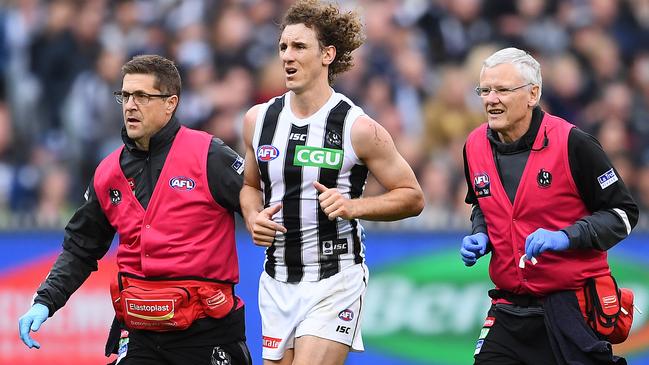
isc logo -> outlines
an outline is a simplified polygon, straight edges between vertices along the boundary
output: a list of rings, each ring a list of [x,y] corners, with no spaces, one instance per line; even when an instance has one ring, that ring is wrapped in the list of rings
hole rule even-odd
[[[306,134],[296,133],[291,133],[289,137],[290,140],[301,141],[306,141]]]
[[[338,325],[336,329],[336,332],[347,334],[349,334],[349,332],[351,328],[346,326],[342,326]]]
[[[177,190],[186,191],[190,191],[194,189],[195,187],[195,182],[190,178],[182,176],[178,176],[180,177],[175,177],[169,180],[169,186]]]
[[[263,145],[258,147],[257,152],[257,157],[259,161],[266,162],[273,160],[279,156],[279,150],[275,147],[271,145]]]

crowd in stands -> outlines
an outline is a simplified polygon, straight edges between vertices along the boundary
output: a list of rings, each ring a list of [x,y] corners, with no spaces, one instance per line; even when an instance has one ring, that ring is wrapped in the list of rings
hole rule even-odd
[[[642,207],[639,229],[649,227],[649,71],[649,0],[338,0],[345,8],[359,10],[365,22],[366,42],[355,54],[355,68],[337,79],[334,88],[346,94],[391,133],[399,149],[415,171],[426,196],[426,208],[419,217],[380,226],[384,228],[433,229],[468,229],[470,209],[464,202],[466,191],[461,152],[467,133],[485,120],[481,99],[475,95],[482,60],[496,50],[510,45],[527,50],[543,65],[543,109],[562,117],[597,137]],[[0,166],[0,229],[61,228],[83,199],[83,193],[99,161],[120,144],[121,109],[110,94],[121,87],[120,66],[134,55],[156,53],[175,60],[184,79],[178,118],[185,125],[213,133],[241,153],[242,114],[251,106],[284,92],[283,73],[277,54],[279,17],[291,0],[5,0],[0,7]],[[370,179],[365,194],[377,194],[377,184]]]

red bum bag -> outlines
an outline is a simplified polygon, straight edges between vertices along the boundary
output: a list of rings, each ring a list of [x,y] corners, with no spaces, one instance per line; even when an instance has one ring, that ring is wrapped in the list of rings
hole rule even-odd
[[[592,329],[610,342],[614,344],[620,343],[626,340],[632,326],[634,305],[633,307],[634,294],[630,289],[624,288],[618,288],[617,283],[611,275],[587,279],[586,283],[584,287],[576,290],[576,294],[580,308],[585,320]]]
[[[195,320],[209,316],[215,318],[222,318],[229,314],[235,307],[234,284],[188,279],[173,279],[155,280],[142,278],[120,273],[116,281],[111,284],[111,298],[118,320],[125,324],[127,328],[134,329],[157,331],[170,331],[187,329]]]

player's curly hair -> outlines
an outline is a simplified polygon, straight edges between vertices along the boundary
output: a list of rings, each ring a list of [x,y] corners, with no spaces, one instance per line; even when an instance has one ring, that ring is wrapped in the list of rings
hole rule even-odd
[[[328,78],[330,85],[337,75],[348,70],[353,66],[352,57],[352,52],[363,44],[365,37],[363,33],[363,26],[357,13],[352,11],[342,13],[338,7],[332,4],[321,3],[317,0],[298,0],[290,7],[285,15],[280,27],[281,33],[287,25],[302,24],[314,30],[321,46],[334,46],[336,50],[336,56],[333,62],[329,65]]]

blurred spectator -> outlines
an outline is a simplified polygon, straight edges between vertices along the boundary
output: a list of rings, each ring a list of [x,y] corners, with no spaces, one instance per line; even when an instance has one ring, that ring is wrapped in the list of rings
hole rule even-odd
[[[112,101],[114,91],[121,90],[121,66],[125,61],[122,53],[108,49],[104,49],[97,60],[94,69],[85,71],[76,77],[67,98],[64,102],[64,126],[67,139],[66,150],[67,157],[79,165],[80,173],[74,177],[80,181],[79,189],[89,182],[96,166],[106,155],[122,142],[115,132],[122,123],[121,107]]]
[[[39,194],[38,206],[35,211],[35,223],[38,227],[54,229],[63,226],[69,219],[73,212],[68,201],[68,195],[71,183],[71,177],[67,170],[62,166],[59,165],[49,166],[46,170],[45,170],[38,190]]]
[[[463,68],[456,66],[449,66],[443,70],[443,76],[436,95],[426,103],[424,111],[425,118],[424,123],[424,148],[430,153],[445,151],[453,141],[464,141],[468,133],[484,121],[485,117],[481,111],[470,108],[468,100],[476,96],[472,91],[473,86],[469,83],[468,78]]]
[[[35,37],[31,45],[31,70],[38,79],[42,87],[39,97],[39,105],[42,109],[42,123],[38,130],[54,137],[58,137],[57,133],[62,124],[61,119],[61,102],[60,97],[67,94],[76,75],[82,71],[92,67],[99,52],[98,29],[101,24],[101,7],[95,6],[93,2],[83,3],[80,13],[76,10],[76,3],[71,0],[53,0],[49,5],[45,27]]]
[[[441,1],[430,2],[431,6],[428,12],[419,20],[418,24],[426,35],[431,52],[431,56],[435,63],[450,62],[461,62],[474,46],[492,40],[492,28],[482,15],[483,0],[439,0]]]
[[[582,128],[581,115],[584,107],[589,100],[587,80],[577,58],[570,53],[564,53],[552,58],[545,64],[546,70],[543,81],[544,87],[542,98],[542,102],[549,112],[555,115],[571,121]]]
[[[552,16],[553,12],[556,11],[556,3],[551,0],[516,0],[516,8],[519,15],[516,19],[516,24],[520,29],[519,33],[520,41],[524,47],[533,49],[545,55],[554,55],[559,54],[565,51],[569,44],[569,39],[566,28],[561,26],[561,20]]]
[[[118,0],[112,2],[113,4],[111,16],[102,28],[100,38],[103,47],[113,51],[123,53],[129,59],[135,54],[140,52],[148,42],[143,25],[139,23],[137,15],[140,13],[135,0]]]
[[[518,46],[535,55],[544,69],[544,92],[541,102],[548,111],[569,120],[598,137],[624,177],[641,194],[644,174],[649,162],[649,1],[571,0],[437,0],[433,1],[351,0],[343,3],[347,9],[358,9],[364,17],[367,42],[353,55],[356,66],[333,84],[336,89],[346,94],[391,133],[398,149],[414,168],[426,189],[431,207],[425,211],[425,218],[401,222],[398,226],[465,228],[467,212],[463,201],[461,152],[466,133],[485,119],[479,98],[472,94],[484,57],[505,46]],[[277,48],[278,33],[275,23],[292,0],[158,0],[92,0],[12,0],[0,8],[0,146],[0,223],[18,227],[35,224],[37,211],[47,211],[40,223],[56,225],[55,210],[40,201],[46,196],[39,189],[46,177],[61,182],[62,177],[48,177],[50,165],[68,172],[67,184],[79,187],[87,184],[98,160],[121,141],[115,125],[123,120],[110,92],[119,89],[119,62],[136,54],[161,54],[176,60],[185,81],[178,117],[184,124],[210,131],[234,147],[240,145],[242,111],[285,90]],[[438,185],[449,185],[448,195],[438,200]],[[378,193],[371,178],[366,185],[366,194]],[[82,197],[61,195],[67,203]],[[649,228],[649,220],[641,220],[638,228]],[[391,230],[397,226],[377,225]]]
[[[11,183],[14,179],[14,171],[11,162],[11,151],[13,140],[13,133],[9,110],[6,104],[0,101],[0,222],[6,222],[10,210],[9,204],[12,187]]]
[[[216,70],[221,76],[231,68],[237,66],[251,67],[251,60],[248,56],[248,45],[251,39],[253,31],[251,22],[249,21],[245,12],[240,6],[234,5],[221,10],[212,25],[211,43]]]

